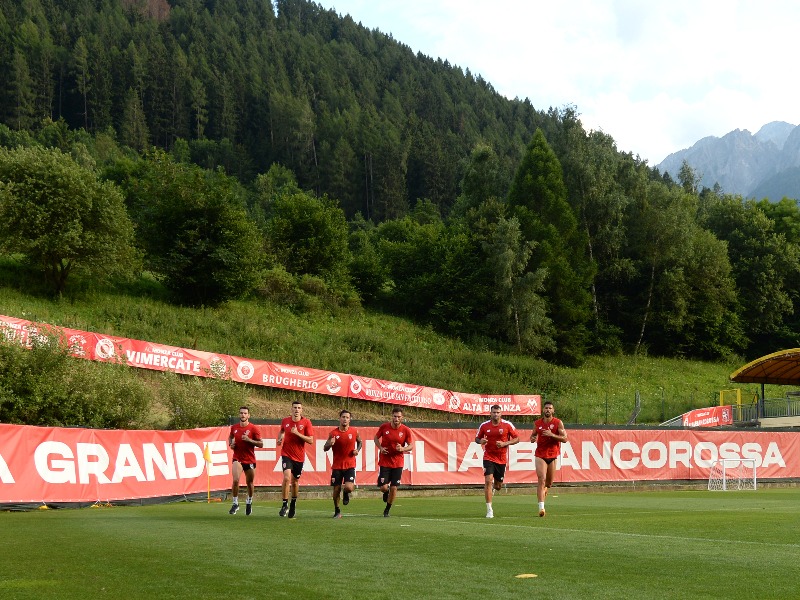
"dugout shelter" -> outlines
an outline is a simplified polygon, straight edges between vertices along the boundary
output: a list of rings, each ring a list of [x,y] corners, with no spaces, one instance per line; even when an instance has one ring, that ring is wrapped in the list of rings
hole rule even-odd
[[[776,416],[766,414],[765,384],[800,387],[800,348],[782,350],[759,358],[743,366],[730,375],[730,381],[736,383],[753,383],[760,384],[760,395],[757,408],[757,418],[761,419],[767,416]],[[786,417],[799,417],[794,412],[800,412],[799,407],[794,405],[800,405],[800,399],[792,403],[792,396],[800,396],[798,392],[787,392]]]

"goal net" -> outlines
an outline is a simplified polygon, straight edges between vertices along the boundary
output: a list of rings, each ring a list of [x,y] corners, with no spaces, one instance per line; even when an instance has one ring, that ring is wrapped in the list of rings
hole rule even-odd
[[[756,467],[755,459],[717,459],[712,464],[708,484],[708,491],[749,490],[757,490]]]

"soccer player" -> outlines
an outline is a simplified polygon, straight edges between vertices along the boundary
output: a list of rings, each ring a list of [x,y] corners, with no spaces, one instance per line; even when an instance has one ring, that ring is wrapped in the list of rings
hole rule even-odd
[[[552,483],[556,468],[556,460],[560,453],[560,444],[568,441],[567,434],[562,421],[554,416],[554,407],[552,402],[546,401],[542,409],[542,418],[536,421],[529,442],[536,442],[535,459],[538,483],[537,487],[538,513],[540,517],[545,517],[545,500]]]
[[[254,480],[256,464],[255,453],[255,447],[264,447],[259,428],[249,422],[250,414],[248,406],[241,406],[239,410],[240,422],[231,427],[228,441],[229,447],[233,450],[232,469],[232,505],[228,514],[235,515],[239,509],[239,492],[241,475],[244,471],[247,486],[246,515],[252,515],[252,501],[254,493]]]
[[[346,409],[339,412],[339,426],[330,431],[324,447],[325,452],[332,449],[333,458],[331,474],[331,485],[333,489],[332,496],[335,510],[333,518],[341,518],[342,514],[339,505],[340,496],[343,490],[343,505],[349,504],[350,494],[354,490],[356,470],[356,457],[362,449],[362,441],[359,433],[355,428],[350,426],[352,414]]]
[[[390,516],[390,510],[395,498],[397,490],[400,484],[404,463],[404,454],[410,452],[412,447],[412,432],[406,425],[402,424],[404,410],[400,407],[393,407],[391,421],[380,426],[374,440],[379,452],[379,472],[377,484],[383,493],[383,500],[386,504],[383,514],[384,518]]]
[[[292,401],[291,415],[282,420],[280,432],[277,439],[277,445],[282,446],[281,461],[283,473],[282,492],[283,503],[278,515],[282,517],[287,516],[291,519],[295,517],[296,506],[299,490],[299,479],[302,473],[305,459],[305,444],[313,444],[314,438],[313,426],[310,420],[303,416],[303,407],[301,401]],[[291,491],[291,504],[289,504],[289,495]]]
[[[483,461],[485,482],[485,497],[487,509],[486,518],[493,518],[492,496],[494,491],[498,491],[502,488],[507,462],[508,446],[519,443],[519,436],[512,423],[502,418],[502,407],[494,404],[490,409],[490,419],[482,423],[479,428],[475,439],[476,443],[482,445],[484,449]]]

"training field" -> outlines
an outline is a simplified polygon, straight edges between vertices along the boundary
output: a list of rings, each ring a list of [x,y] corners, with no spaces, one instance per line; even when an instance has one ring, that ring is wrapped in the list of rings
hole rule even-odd
[[[800,488],[761,489],[754,492],[659,491],[586,494],[554,487],[547,504],[547,517],[536,516],[534,496],[498,493],[494,501],[495,519],[487,520],[482,496],[403,498],[401,489],[389,519],[383,518],[380,499],[354,497],[341,519],[333,520],[330,500],[299,500],[296,520],[279,519],[277,502],[256,502],[253,516],[228,515],[229,503],[180,503],[154,506],[0,512],[0,598],[92,599],[97,598],[286,598],[301,599],[528,598],[777,598],[798,598],[800,590]]]

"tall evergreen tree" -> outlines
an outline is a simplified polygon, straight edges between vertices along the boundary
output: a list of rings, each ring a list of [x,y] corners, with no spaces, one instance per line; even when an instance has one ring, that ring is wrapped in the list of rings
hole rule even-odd
[[[13,55],[9,78],[7,82],[9,95],[13,100],[12,110],[8,121],[10,126],[19,131],[30,128],[33,123],[35,93],[33,87],[33,83],[26,58],[19,49],[15,49]]]
[[[548,144],[542,131],[538,128],[519,167],[509,193],[508,200],[513,213],[518,219],[525,239],[537,243],[530,265],[529,270],[547,269],[544,285],[548,313],[556,330],[555,338],[557,347],[554,357],[561,362],[575,364],[583,360],[588,343],[586,326],[590,316],[590,297],[588,290],[592,269],[586,255],[586,241],[578,226],[577,218],[568,203],[560,162]]]

